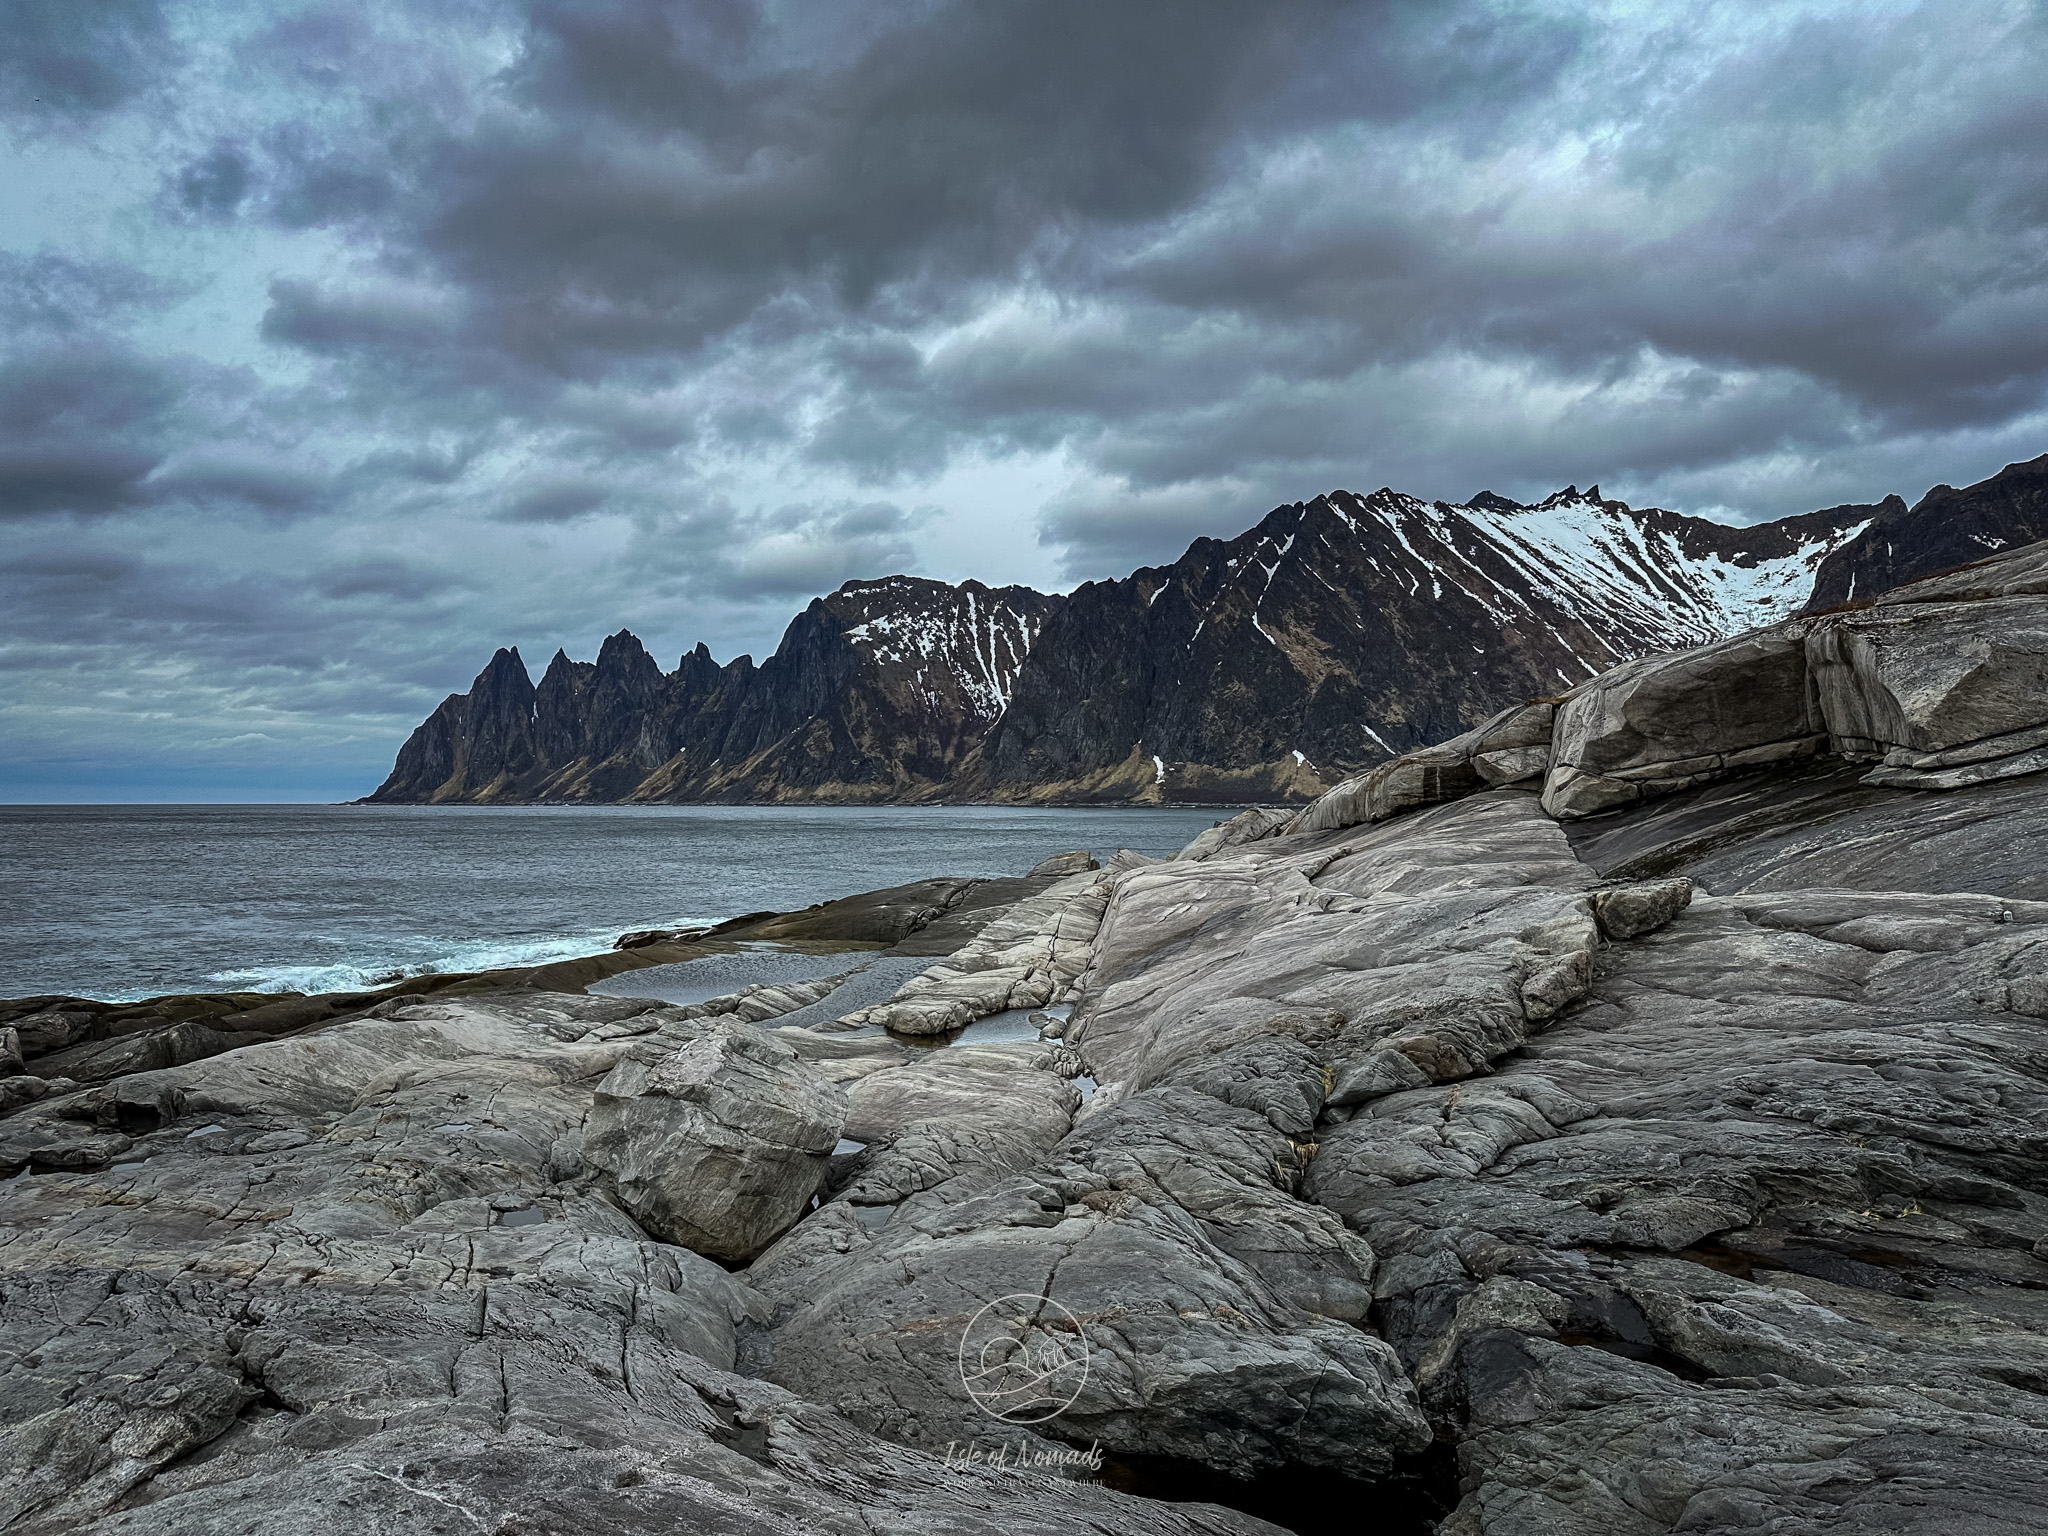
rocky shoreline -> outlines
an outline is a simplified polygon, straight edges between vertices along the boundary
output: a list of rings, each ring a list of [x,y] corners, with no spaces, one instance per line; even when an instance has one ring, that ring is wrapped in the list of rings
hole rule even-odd
[[[2048,1530],[2048,671],[2048,543],[1842,609],[1626,665],[1340,784],[1304,808],[1245,811],[1169,858],[1063,856],[1013,880],[936,879],[522,972],[418,979],[380,993],[283,1000],[234,994],[117,1006],[41,997],[0,1009],[0,1532],[242,1531],[1243,1532],[1302,1529],[1338,1514],[1454,1536]],[[767,943],[846,968],[683,1005],[585,990]],[[1054,1411],[1026,1422],[992,1416],[966,1346],[989,1311],[1046,1357]],[[888,997],[834,1007],[882,956],[911,973]],[[1017,1446],[1031,1470],[961,1456],[960,1447]]]

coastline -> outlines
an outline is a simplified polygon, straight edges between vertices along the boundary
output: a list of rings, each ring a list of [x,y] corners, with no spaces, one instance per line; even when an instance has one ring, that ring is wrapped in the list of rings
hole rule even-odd
[[[2048,1056],[2048,701],[2030,670],[2048,649],[2047,545],[1993,591],[1931,588],[1626,666],[1341,784],[1303,810],[1244,811],[1166,856],[1059,854],[1016,876],[928,878],[545,966],[321,1002],[186,1019],[76,1041],[61,1007],[3,1025],[15,1070],[0,1079],[0,1213],[19,1236],[0,1250],[0,1341],[65,1398],[77,1449],[36,1464],[46,1527],[114,1517],[135,1488],[176,1528],[320,1527],[334,1510],[464,1508],[484,1527],[616,1509],[622,1530],[702,1528],[768,1499],[807,1530],[954,1529],[1251,1536],[1318,1527],[1289,1489],[1380,1514],[1394,1536],[1491,1528],[1607,1536],[1623,1507],[1706,1529],[1792,1509],[1811,1530],[2031,1528],[2048,1495],[2032,1452],[2048,1440]],[[634,972],[761,953],[757,945],[849,961],[683,1003],[629,995]],[[901,963],[883,986],[832,1001],[879,954]],[[90,1466],[135,1445],[117,1490],[91,1481]],[[1923,682],[1953,655],[1976,658],[1938,697]],[[148,1360],[146,1395],[105,1364]]]

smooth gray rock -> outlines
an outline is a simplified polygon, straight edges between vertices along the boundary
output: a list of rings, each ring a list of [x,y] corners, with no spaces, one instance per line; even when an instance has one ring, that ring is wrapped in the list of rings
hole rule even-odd
[[[1550,763],[1555,703],[1543,700],[1504,709],[1470,731],[1448,741],[1396,757],[1334,787],[1294,817],[1285,830],[1291,834],[1307,835],[1380,822],[1413,809],[1454,800],[1484,789],[1541,778]]]
[[[1467,1076],[1523,1043],[1529,1032],[1586,989],[1598,940],[1587,893],[1597,880],[1571,856],[1563,835],[1527,793],[1504,789],[1366,830],[1253,844],[1229,857],[1136,871],[1120,880],[1100,928],[1084,994],[1066,1033],[1105,1085],[1124,1079],[1139,1088],[1170,1081],[1238,1047],[1282,1034],[1313,1046],[1341,1106],[1416,1083]]]
[[[1018,1535],[1271,1533],[1265,1523],[1207,1506],[1168,1506],[1055,1479],[963,1469],[863,1433],[831,1411],[732,1369],[744,1336],[770,1319],[767,1300],[713,1262],[649,1238],[585,1174],[559,1180],[551,1150],[578,1134],[596,1086],[635,1043],[563,1041],[553,1028],[605,1013],[590,999],[509,994],[364,1019],[67,1096],[80,1114],[153,1103],[173,1117],[138,1135],[125,1161],[95,1173],[44,1173],[0,1186],[0,1524],[22,1536],[332,1531],[411,1536],[454,1530],[787,1533],[955,1533],[1000,1527]]]
[[[2048,1270],[2031,1252],[2048,1224],[2036,1146],[2048,1147],[2048,1062],[2008,1004],[2048,934],[2048,906],[1996,898],[1813,891],[1695,901],[1660,932],[1606,951],[1590,996],[1491,1079],[1382,1097],[1325,1135],[1306,1188],[1374,1243],[1382,1323],[1438,1421],[1459,1439],[1468,1495],[1446,1530],[1463,1533],[1702,1529],[1796,1517],[1799,1531],[2023,1529],[2032,1483],[2002,1484],[1993,1470],[2048,1434],[2048,1309],[2038,1301]]]
[[[1883,759],[1866,782],[1890,787],[1944,790],[2048,769],[2048,600],[2029,594],[1961,603],[1912,602],[1826,616],[1814,622],[1807,644],[1814,682],[1836,751],[1854,759]]]
[[[1559,706],[1542,804],[1551,815],[1567,819],[1599,814],[1732,772],[1815,754],[1824,744],[1824,723],[1808,696],[1806,648],[1801,625],[1795,622],[1686,651],[1648,657],[1619,666],[1575,688]]]
[[[2027,596],[1958,604],[1914,604],[1831,615],[1814,621],[1806,643],[1831,733],[1842,750],[1879,755],[1897,746],[1918,754],[1946,754],[1966,744],[2041,727],[2048,704],[2048,604]]]
[[[1291,835],[1306,835],[1381,822],[1408,810],[1456,799],[1483,789],[1486,782],[1473,767],[1469,736],[1398,756],[1332,788],[1296,816],[1286,829]]]
[[[899,1034],[915,1037],[948,1033],[981,1018],[1015,1008],[1036,1008],[1060,1002],[1087,964],[1097,926],[1115,877],[1087,871],[1064,878],[1037,894],[1008,906],[970,941],[903,985],[887,1002],[849,1012],[842,1021],[852,1025],[877,1024]]]
[[[1556,711],[1554,702],[1542,701],[1502,711],[1471,734],[1471,759],[1476,774],[1490,787],[1541,778],[1549,768]]]
[[[1920,892],[1997,891],[2024,899],[2048,900],[2048,779],[2037,776],[1987,784],[1951,796],[1931,796],[1863,784],[1864,766],[1825,759],[1707,784],[1611,816],[1565,824],[1574,851],[1605,878],[1636,881],[1683,874],[1718,893],[1827,887]]]
[[[1027,874],[1027,878],[1060,878],[1097,870],[1101,867],[1090,852],[1083,849],[1051,856],[1035,865]]]
[[[1291,809],[1254,807],[1217,824],[1194,838],[1174,856],[1176,860],[1198,861],[1237,846],[1277,835],[1295,819],[1297,813]]]
[[[582,1158],[606,1173],[624,1205],[652,1234],[710,1257],[738,1263],[750,1259],[796,1222],[818,1190],[847,1110],[843,1092],[800,1061],[793,1047],[736,1020],[713,1024],[703,1036],[676,1050],[638,1048],[597,1086],[582,1143]]]
[[[959,1354],[962,1331],[981,1308],[1006,1296],[1048,1297],[1082,1320],[1089,1346],[1087,1374],[1056,1433],[1126,1454],[1170,1454],[1241,1472],[1288,1462],[1376,1475],[1429,1440],[1412,1390],[1383,1344],[1358,1326],[1371,1303],[1371,1251],[1328,1214],[1292,1196],[1305,1152],[1262,1117],[1187,1088],[1162,1088],[1129,1097],[1091,1118],[1023,1173],[958,1179],[907,1199],[886,1223],[872,1229],[849,1204],[830,1204],[752,1267],[750,1281],[778,1303],[779,1322],[764,1344],[769,1378],[837,1406],[857,1423],[910,1445],[936,1445],[990,1433],[994,1422],[974,1406],[962,1381]]]

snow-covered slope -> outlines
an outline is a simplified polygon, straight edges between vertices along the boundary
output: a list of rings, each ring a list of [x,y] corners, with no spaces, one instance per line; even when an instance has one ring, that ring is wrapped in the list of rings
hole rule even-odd
[[[630,633],[613,636],[594,665],[558,655],[536,690],[514,652],[502,653],[467,695],[452,695],[403,749],[380,799],[745,801],[976,798],[1219,800],[1296,798],[1353,769],[1452,734],[1508,702],[1556,692],[1629,656],[1701,642],[1786,615],[1805,600],[1816,567],[1877,511],[1853,506],[1743,529],[1604,499],[1570,487],[1531,507],[1483,492],[1465,504],[1429,503],[1385,489],[1363,497],[1344,491],[1278,509],[1236,540],[1198,539],[1177,563],[1060,596],[903,576],[852,582],[808,605],[759,669],[743,656],[720,668],[701,645],[665,674]]]
[[[1868,525],[1872,509],[1856,508],[1740,528],[1602,498],[1596,485],[1584,493],[1571,486],[1531,506],[1483,493],[1469,504],[1429,503],[1385,489],[1363,499],[1341,491],[1324,500],[1364,547],[1379,542],[1364,524],[1378,524],[1409,558],[1398,567],[1416,595],[1425,572],[1437,594],[1446,584],[1457,587],[1505,626],[1536,619],[1545,604],[1576,613],[1627,653],[1697,644],[1788,617],[1804,605],[1820,562]]]
[[[1506,704],[1555,693],[1630,656],[1696,644],[1789,615],[1804,603],[1817,565],[1869,520],[1874,508],[1846,507],[1744,529],[1626,504],[1570,487],[1531,507],[1484,492],[1466,504],[1430,503],[1385,488],[1366,497],[1343,491],[1274,510],[1259,526],[1231,541],[1198,540],[1175,565],[1078,589],[1033,650],[985,756],[991,794],[1215,799],[1298,794],[1304,766],[1328,779],[1457,732]]]
[[[956,696],[970,718],[988,725],[1001,715],[1048,607],[1041,594],[1022,588],[990,589],[972,580],[957,587],[930,580],[898,576],[875,581],[850,581],[823,603],[827,610],[849,624],[844,637],[880,678],[890,678],[911,689],[932,708],[941,708]]]

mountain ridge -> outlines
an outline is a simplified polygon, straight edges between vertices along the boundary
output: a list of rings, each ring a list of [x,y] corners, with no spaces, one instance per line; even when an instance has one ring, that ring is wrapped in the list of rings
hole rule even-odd
[[[1631,656],[1701,644],[1830,601],[1835,589],[1931,574],[1930,561],[2048,535],[2048,454],[1959,492],[1938,486],[1911,509],[1896,495],[1743,526],[1617,501],[1573,485],[1531,504],[1482,490],[1465,503],[1429,502],[1384,487],[1366,496],[1343,490],[1276,508],[1235,539],[1196,538],[1178,560],[1056,594],[900,575],[846,583],[799,612],[764,664],[743,655],[720,667],[701,643],[666,674],[628,630],[609,636],[593,663],[556,653],[536,687],[516,650],[499,650],[466,694],[451,694],[408,739],[370,803],[1231,803],[1304,800],[1376,762],[1462,730],[1506,704],[1554,693]],[[1943,526],[1958,504],[1970,510],[1963,534]]]

